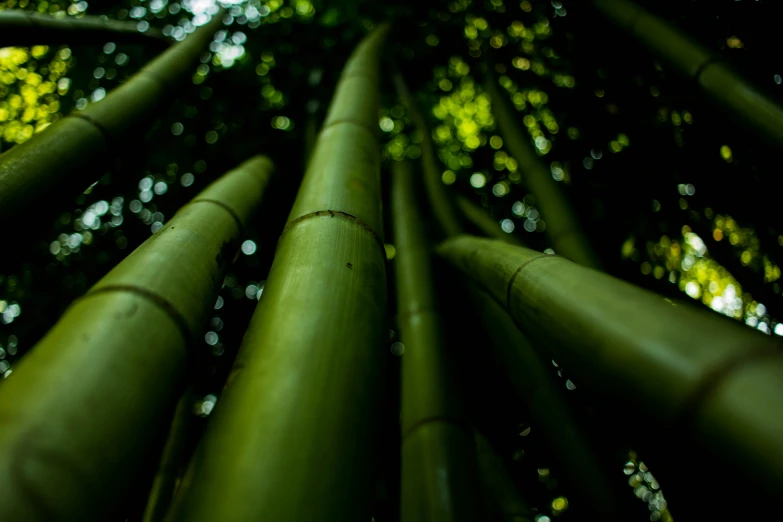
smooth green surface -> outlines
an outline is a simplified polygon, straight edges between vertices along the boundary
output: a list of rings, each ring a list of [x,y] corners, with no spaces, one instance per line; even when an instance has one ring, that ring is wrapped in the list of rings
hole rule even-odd
[[[395,266],[399,324],[405,351],[402,358],[401,413],[402,442],[401,519],[406,522],[479,520],[479,485],[476,479],[474,449],[467,431],[470,425],[461,405],[455,379],[455,369],[451,365],[441,334],[441,319],[436,303],[430,251],[415,200],[414,175],[411,164],[406,160],[392,163],[392,211],[394,222],[394,240],[397,251]]]
[[[191,202],[98,283],[87,295],[74,303],[50,332],[31,350],[0,389],[0,504],[7,520],[37,522],[97,520],[117,503],[152,449],[150,443],[166,421],[178,393],[179,377],[187,359],[187,342],[199,335],[223,279],[224,271],[234,254],[225,245],[238,246],[240,228],[232,214],[214,202]],[[254,191],[254,205],[237,205],[241,219],[247,219],[258,206],[266,183],[251,187],[248,183],[248,169],[261,179],[267,179],[272,165],[268,161],[253,159],[228,174],[199,195],[235,206],[225,185],[233,183],[235,195]]]
[[[614,402],[638,407],[654,421],[648,427],[681,438],[690,434],[680,431],[694,425],[696,438],[712,450],[711,456],[759,488],[770,493],[783,488],[783,425],[779,410],[783,399],[783,357],[778,340],[706,311],[679,306],[657,295],[556,256],[540,256],[537,252],[491,240],[463,236],[444,242],[437,251],[488,290],[510,313],[517,325],[539,341],[578,383]]]
[[[375,136],[378,108],[366,102],[377,99],[378,54],[385,30],[372,32],[358,47],[348,64],[353,64],[350,89],[366,112],[357,115],[341,98],[333,103],[282,237],[258,307],[254,315],[233,370],[167,520],[223,522],[266,520],[298,522],[306,520],[366,522],[370,517],[368,506],[373,476],[375,418],[381,384],[386,330],[386,275],[382,236],[379,149]],[[349,89],[340,84],[336,92],[343,93]],[[363,90],[356,87],[358,77],[364,84]]]
[[[20,221],[24,215],[46,214],[50,208],[54,211],[63,198],[63,193],[80,194],[103,172],[105,165],[103,158],[113,144],[106,141],[107,133],[113,141],[132,136],[132,132],[158,115],[158,107],[173,91],[173,87],[186,77],[215,32],[222,24],[222,11],[206,25],[201,27],[182,42],[168,49],[144,68],[100,101],[89,105],[83,110],[56,122],[29,140],[0,155],[0,220]]]
[[[493,114],[508,150],[517,162],[524,181],[535,196],[537,204],[546,223],[546,233],[555,252],[583,265],[595,268],[600,267],[600,261],[587,240],[569,202],[552,176],[549,169],[536,154],[529,142],[529,136],[520,124],[516,111],[509,103],[505,94],[499,89],[496,81],[490,75],[484,85],[491,98]]]

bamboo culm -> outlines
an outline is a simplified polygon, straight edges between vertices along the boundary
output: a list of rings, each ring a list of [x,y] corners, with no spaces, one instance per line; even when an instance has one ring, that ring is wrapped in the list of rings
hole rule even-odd
[[[720,107],[755,131],[759,136],[777,147],[783,146],[783,108],[765,95],[724,62],[718,54],[697,43],[678,29],[629,0],[594,0],[594,5],[600,13],[617,26],[635,37],[644,46],[688,79],[694,80],[705,93]]]
[[[535,518],[526,502],[520,496],[517,488],[501,460],[485,437],[478,432],[474,432],[474,436],[480,476],[484,489],[484,494],[488,504],[494,507],[494,511],[490,511],[491,520],[501,520],[505,522],[533,522]]]
[[[55,45],[64,44],[74,45],[83,44],[103,44],[107,42],[168,45],[169,43],[159,29],[150,27],[143,32],[138,29],[138,22],[115,20],[94,16],[73,17],[69,16],[56,16],[18,9],[0,11],[0,48],[11,46]]]
[[[220,400],[183,481],[167,521],[272,520],[279,522],[299,522],[303,520],[362,521],[370,518],[367,502],[373,482],[373,446],[376,410],[380,396],[384,347],[387,334],[385,253],[383,247],[380,178],[380,151],[376,133],[379,104],[379,59],[387,28],[380,26],[359,44],[343,71],[289,219],[280,240],[266,286]]]
[[[692,440],[721,466],[723,476],[744,484],[751,484],[756,494],[771,499],[783,489],[783,416],[779,415],[783,397],[783,356],[779,341],[710,312],[678,305],[661,297],[558,256],[551,256],[501,242],[462,235],[442,243],[437,252],[478,282],[511,316],[517,325],[539,342],[576,381],[592,393],[602,395],[610,406],[639,408],[654,421],[646,426],[668,444]],[[740,512],[747,507],[735,505],[728,499],[718,507]],[[671,462],[671,470],[677,469],[679,462]]]
[[[453,521],[476,521],[480,519],[481,504],[476,493],[479,489],[474,447],[470,425],[460,400],[455,380],[455,371],[444,347],[441,331],[441,318],[435,296],[429,244],[422,228],[422,220],[416,205],[413,168],[407,160],[392,163],[392,211],[394,222],[394,240],[397,251],[395,266],[399,325],[405,353],[402,359],[401,412],[402,445],[401,518],[402,522]]]
[[[83,297],[76,301],[19,365],[0,390],[0,498],[5,520],[33,522],[100,520],[121,500],[123,493],[148,454],[161,426],[170,418],[192,341],[197,340],[215,301],[226,270],[237,252],[243,229],[259,205],[273,167],[265,157],[255,157],[219,179],[189,202],[162,228],[113,269]]]
[[[570,204],[544,163],[540,160],[530,142],[527,132],[522,129],[517,118],[517,112],[509,103],[505,94],[498,88],[497,81],[489,74],[483,85],[491,98],[492,111],[507,148],[517,162],[524,181],[535,197],[546,225],[546,233],[555,252],[586,266],[600,268],[599,258],[593,250],[582,230]]]
[[[0,155],[0,221],[26,222],[28,217],[55,212],[65,199],[63,193],[80,194],[105,170],[105,156],[117,144],[129,145],[128,137],[156,116],[158,107],[172,94],[177,84],[186,77],[223,22],[221,10],[209,23],[199,28],[182,42],[172,46],[124,83],[112,91],[103,99],[56,122],[29,140]],[[27,228],[21,227],[19,232],[36,235]]]

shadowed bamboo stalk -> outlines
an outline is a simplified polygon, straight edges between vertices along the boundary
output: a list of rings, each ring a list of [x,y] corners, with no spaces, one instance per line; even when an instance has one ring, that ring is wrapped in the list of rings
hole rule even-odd
[[[765,96],[754,86],[746,81],[715,53],[692,40],[688,35],[629,0],[593,0],[598,11],[613,23],[636,38],[649,50],[687,78],[695,80],[714,102],[738,120],[743,122],[765,139],[778,146],[783,145],[783,108]]]
[[[212,35],[222,24],[222,10],[207,25],[200,27],[182,42],[168,49],[124,83],[112,91],[103,99],[58,121],[29,140],[0,155],[0,221],[22,223],[39,214],[50,214],[63,202],[63,193],[76,195],[88,187],[106,168],[104,157],[119,144],[128,145],[127,138],[157,115],[157,108],[173,91],[175,86],[188,75],[193,65],[212,39]]]
[[[150,450],[150,442],[173,409],[182,370],[188,359],[189,344],[198,337],[213,305],[227,266],[235,256],[243,228],[259,205],[272,170],[270,161],[259,155],[214,182],[174,216],[170,222],[139,247],[68,309],[61,319],[30,352],[0,390],[0,498],[4,519],[36,522],[102,520],[106,510],[117,505],[121,493]]]
[[[562,258],[491,240],[463,236],[445,241],[437,250],[442,256],[479,282],[510,314],[518,326],[542,343],[579,384],[617,404],[639,408],[654,421],[645,428],[657,432],[663,440],[673,445],[693,440],[717,462],[721,463],[723,476],[753,485],[758,496],[771,498],[783,489],[783,416],[779,415],[783,397],[783,353],[777,340],[709,312],[678,306],[654,294]],[[733,505],[730,498],[721,507]]]
[[[595,268],[600,268],[600,262],[584,234],[571,206],[547,167],[537,155],[530,143],[527,133],[520,127],[517,116],[517,112],[509,103],[505,94],[498,87],[497,82],[492,75],[488,75],[484,85],[491,98],[492,111],[507,148],[517,162],[525,183],[535,196],[542,215],[546,223],[546,232],[555,251],[583,265]]]
[[[168,42],[159,29],[149,27],[144,33],[138,29],[139,22],[114,20],[95,16],[86,16],[79,18],[67,16],[55,16],[18,9],[0,11],[0,48],[11,46],[53,45],[64,44],[102,44],[106,42],[124,43],[161,44],[166,45]]]
[[[465,285],[467,298],[474,304],[473,308],[491,343],[494,365],[509,381],[517,399],[526,405],[531,417],[531,424],[545,434],[544,439],[556,461],[564,479],[572,491],[574,507],[599,518],[604,521],[615,521],[620,519],[616,511],[619,504],[604,471],[600,467],[596,458],[569,410],[551,373],[529,340],[516,326],[505,310],[468,280]]]
[[[432,136],[424,118],[400,73],[394,73],[393,78],[398,95],[415,127],[422,134],[421,151],[421,162],[424,184],[431,207],[431,211],[440,227],[445,237],[457,235],[463,232],[453,200],[443,184],[441,172],[436,154]]]
[[[409,162],[405,160],[392,163],[392,208],[396,250],[395,267],[399,322],[405,353],[402,359],[402,407],[401,418],[402,440],[401,516],[402,522],[455,521],[479,521],[478,481],[476,475],[475,451],[470,425],[460,404],[453,371],[441,336],[441,319],[435,297],[429,245],[422,228],[422,220],[415,201],[413,171]]]
[[[507,233],[501,228],[500,224],[493,219],[487,210],[480,207],[465,196],[458,194],[456,198],[457,207],[465,220],[472,224],[484,235],[491,238],[501,240],[511,244],[522,246],[523,242],[514,234]]]
[[[277,522],[299,522],[304,520],[361,521],[370,519],[368,501],[372,485],[374,422],[382,375],[383,349],[386,333],[386,285],[380,186],[380,152],[376,134],[379,104],[378,63],[387,28],[383,26],[361,41],[344,69],[286,227],[280,239],[265,289],[217,408],[184,479],[168,521],[206,521],[273,520]]]
[[[490,498],[495,511],[491,511],[492,520],[501,520],[505,522],[533,522],[534,518],[527,503],[520,496],[516,487],[502,462],[486,439],[479,432],[474,432],[475,444],[480,476],[485,489],[485,496]]]

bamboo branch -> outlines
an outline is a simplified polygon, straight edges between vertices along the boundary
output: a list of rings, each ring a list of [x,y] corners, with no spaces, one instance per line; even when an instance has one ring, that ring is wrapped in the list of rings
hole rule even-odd
[[[168,45],[169,41],[164,36],[160,30],[151,27],[142,33],[138,28],[138,22],[114,20],[95,16],[86,16],[79,18],[64,16],[55,16],[18,9],[0,11],[0,48],[11,46],[56,45],[63,44],[75,45],[84,44],[102,44],[106,42],[150,44],[150,43]]]
[[[745,80],[715,53],[694,41],[683,32],[629,0],[593,0],[598,11],[614,24],[637,39],[643,46],[687,78],[695,80],[703,91],[718,105],[739,121],[744,123],[766,140],[778,147],[783,146],[783,107],[768,98],[756,87]]]
[[[453,371],[441,337],[441,318],[435,296],[429,245],[421,226],[422,220],[415,201],[413,171],[409,162],[405,160],[392,163],[392,210],[394,221],[394,239],[397,250],[395,266],[399,324],[406,351],[402,361],[402,409],[401,418],[402,438],[401,521],[408,522],[479,520],[480,507],[477,494],[475,451],[470,426],[459,400]]]
[[[485,287],[495,300],[507,310],[517,324],[542,344],[579,383],[613,403],[639,408],[654,421],[645,428],[658,434],[658,443],[677,447],[692,440],[721,468],[721,476],[732,483],[752,485],[759,498],[773,499],[783,488],[783,416],[779,415],[783,398],[783,356],[779,341],[712,313],[671,304],[660,297],[606,275],[560,258],[490,240],[464,236],[445,241],[438,250],[441,255]],[[740,513],[748,507],[740,494],[720,502],[720,510]],[[672,471],[682,462],[670,461]]]
[[[517,489],[502,462],[486,439],[479,432],[474,432],[476,451],[482,483],[485,487],[487,496],[491,498],[497,512],[491,514],[503,522],[533,522],[534,517],[528,505],[520,496]]]
[[[170,222],[138,248],[71,306],[61,319],[21,362],[0,390],[0,498],[4,519],[17,521],[47,521],[102,520],[117,503],[143,461],[158,430],[171,413],[190,344],[199,338],[226,271],[237,250],[243,229],[259,205],[271,175],[272,165],[265,157],[255,157],[217,180],[175,215]]]
[[[379,59],[387,28],[381,27],[365,38],[355,50],[344,69],[286,227],[279,242],[265,289],[213,418],[192,461],[170,515],[170,521],[273,520],[277,522],[365,520],[372,478],[374,420],[382,377],[383,347],[386,336],[386,282],[380,187],[380,153],[377,138]]]
[[[506,233],[496,221],[490,216],[489,212],[474,203],[468,198],[462,195],[458,194],[456,198],[456,205],[463,217],[485,236],[519,246],[523,246],[523,242],[514,234]]]
[[[15,227],[19,234],[34,235],[30,230],[29,220],[40,215],[47,217],[60,208],[64,201],[63,194],[78,194],[90,185],[105,169],[105,159],[120,144],[127,147],[134,132],[154,118],[160,105],[174,93],[174,87],[187,77],[198,58],[212,38],[213,33],[222,25],[222,10],[206,25],[199,28],[184,41],[168,49],[124,83],[112,91],[103,99],[58,121],[29,140],[0,155],[0,221],[24,223],[29,226]]]
[[[491,98],[492,111],[507,148],[519,165],[519,171],[523,173],[525,183],[535,196],[542,215],[546,222],[546,232],[555,251],[585,266],[599,268],[600,262],[585,236],[569,202],[550,174],[549,170],[538,157],[530,144],[528,135],[520,128],[514,108],[510,105],[505,94],[500,91],[494,78],[490,74],[484,84],[485,88]]]

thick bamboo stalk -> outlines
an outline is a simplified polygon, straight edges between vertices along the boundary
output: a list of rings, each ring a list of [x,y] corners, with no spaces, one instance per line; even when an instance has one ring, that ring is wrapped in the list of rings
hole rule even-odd
[[[516,326],[505,310],[468,280],[466,286],[466,295],[472,303],[478,319],[488,336],[493,349],[492,356],[503,377],[507,378],[518,400],[526,405],[531,417],[531,425],[545,433],[544,438],[553,455],[564,480],[572,492],[574,507],[584,513],[589,513],[603,521],[621,520],[617,513],[618,502],[609,481],[567,406],[549,369],[529,340]]]
[[[198,338],[222,282],[223,276],[237,249],[242,230],[258,206],[273,168],[267,158],[255,157],[219,179],[178,212],[169,223],[126,258],[71,307],[41,341],[30,352],[0,390],[0,499],[4,520],[39,522],[97,520],[117,503],[123,491],[149,452],[151,440],[172,411],[190,342]]]
[[[173,92],[177,83],[187,77],[193,65],[211,40],[213,34],[222,24],[222,10],[206,25],[199,28],[184,41],[168,49],[124,83],[112,91],[103,99],[58,121],[28,141],[14,147],[0,155],[0,220],[21,223],[40,214],[50,215],[64,202],[63,194],[77,194],[87,188],[106,167],[105,158],[120,143],[125,149],[133,143],[126,140],[133,132],[156,116],[158,106]]]
[[[186,461],[187,440],[194,426],[194,415],[192,410],[194,399],[193,392],[189,388],[182,396],[177,405],[160,461],[151,489],[143,517],[143,522],[159,522],[163,520],[171,504],[173,498]]]
[[[451,521],[480,520],[474,444],[470,425],[459,399],[454,373],[441,336],[441,318],[435,296],[429,245],[422,228],[422,219],[416,204],[413,169],[409,162],[404,160],[392,164],[392,211],[394,222],[394,238],[397,251],[395,266],[399,325],[405,353],[402,359],[401,412],[402,446],[401,508],[402,522]]]
[[[546,232],[552,246],[557,253],[588,267],[600,268],[600,260],[590,245],[569,202],[552,177],[549,170],[536,154],[525,131],[520,126],[514,109],[509,103],[505,94],[501,92],[494,77],[489,75],[483,85],[491,98],[492,111],[507,148],[517,162],[526,184],[535,196],[537,204],[546,223]]]
[[[534,517],[527,503],[521,498],[517,489],[506,469],[502,461],[497,455],[487,440],[479,432],[474,432],[475,442],[481,480],[485,488],[485,495],[491,498],[495,511],[489,512],[493,520],[501,520],[505,522],[533,522]]]
[[[456,205],[463,217],[485,236],[495,239],[501,240],[514,245],[523,246],[523,242],[514,234],[507,233],[501,228],[500,224],[493,219],[488,212],[473,202],[465,196],[458,194],[456,198]]]
[[[692,40],[688,35],[629,0],[593,0],[597,10],[613,23],[633,36],[654,54],[687,78],[695,80],[713,101],[738,120],[743,122],[765,139],[778,146],[783,145],[783,107],[771,100],[724,62],[720,56]]]
[[[436,155],[434,143],[428,126],[401,74],[396,72],[393,77],[399,98],[405,106],[408,114],[414,125],[421,133],[423,138],[421,144],[421,162],[424,184],[430,204],[432,213],[444,236],[449,237],[463,233],[462,227],[452,198],[448,193],[443,183],[439,161]]]
[[[387,28],[379,28],[360,43],[345,67],[288,222],[280,240],[266,286],[229,380],[184,480],[169,519],[183,522],[264,520],[299,522],[303,520],[362,521],[369,519],[368,502],[372,479],[374,421],[381,380],[386,317],[386,286],[380,187],[380,153],[376,135],[378,112],[378,63]]]
[[[138,22],[114,20],[95,16],[86,16],[79,18],[64,16],[60,17],[18,9],[0,11],[0,47],[68,44],[72,45],[83,44],[102,44],[106,42],[152,44],[168,44],[160,30],[152,27],[141,33],[138,28]]]
[[[659,442],[671,444],[693,440],[720,465],[725,476],[753,486],[758,494],[769,499],[783,489],[783,421],[780,410],[783,399],[783,353],[777,340],[712,313],[676,305],[656,295],[562,258],[491,240],[464,236],[445,241],[438,250],[442,256],[479,282],[510,313],[517,325],[543,344],[580,385],[617,403],[639,408],[654,421],[645,428],[660,434]],[[742,495],[720,504],[721,509],[736,506]]]

